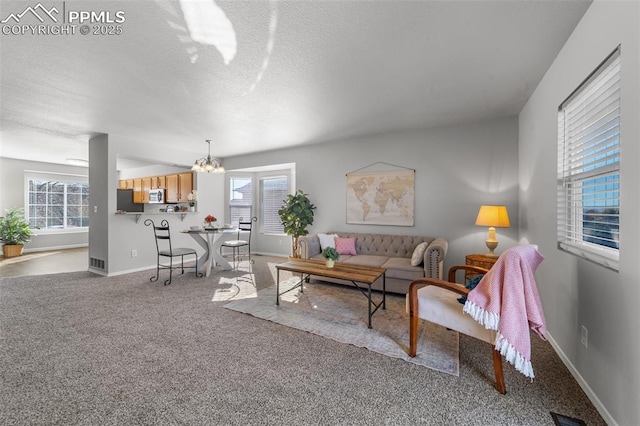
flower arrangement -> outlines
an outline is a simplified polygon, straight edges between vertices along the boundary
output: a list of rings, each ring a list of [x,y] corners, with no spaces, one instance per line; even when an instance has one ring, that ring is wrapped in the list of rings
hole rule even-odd
[[[212,223],[217,221],[217,219],[215,216],[211,215],[207,215],[204,219],[205,223],[210,226],[211,226]]]
[[[190,207],[194,207],[195,205],[195,201],[197,201],[197,194],[196,190],[192,190],[187,196],[187,199]]]

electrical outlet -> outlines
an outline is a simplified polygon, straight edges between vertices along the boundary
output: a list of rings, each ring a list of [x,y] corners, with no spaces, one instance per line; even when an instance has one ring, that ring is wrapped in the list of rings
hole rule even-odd
[[[137,257],[137,250],[131,250],[131,255],[132,259],[133,257]]]
[[[581,341],[582,345],[586,348],[588,347],[588,330],[583,324],[581,327]]]

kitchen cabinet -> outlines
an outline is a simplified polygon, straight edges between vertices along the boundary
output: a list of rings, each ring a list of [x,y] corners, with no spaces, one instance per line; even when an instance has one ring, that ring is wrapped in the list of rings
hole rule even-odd
[[[178,193],[178,174],[170,175],[165,176],[166,187],[165,190],[165,199],[167,203],[177,203],[179,198]]]
[[[141,178],[142,182],[142,198],[144,203],[148,203],[149,201],[149,191],[151,188],[151,177]]]
[[[193,189],[193,173],[189,172],[187,173],[180,173],[178,176],[179,181],[178,184],[178,192],[179,196],[178,199],[179,202],[188,202],[188,195]]]
[[[119,189],[133,189],[133,179],[121,179],[123,180],[119,180]]]
[[[133,189],[133,203],[149,203],[149,191],[152,189],[165,189],[165,197],[166,203],[172,203],[189,202],[187,196],[193,189],[193,172],[185,172],[162,176],[146,177],[123,180],[119,181],[118,189]]]
[[[144,198],[142,190],[142,178],[134,178],[133,181],[133,202],[136,203],[144,203]]]
[[[189,201],[187,197],[189,193],[193,190],[193,173],[188,172],[186,173],[182,173],[165,176],[166,183],[165,196],[167,203],[172,203],[187,202]]]
[[[164,176],[154,176],[156,177],[151,177],[151,189],[162,189],[166,188],[166,177]]]

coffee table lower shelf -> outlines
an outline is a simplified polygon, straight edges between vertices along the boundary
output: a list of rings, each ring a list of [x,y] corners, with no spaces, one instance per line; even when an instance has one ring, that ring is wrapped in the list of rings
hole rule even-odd
[[[276,265],[277,272],[276,287],[276,305],[279,305],[279,300],[280,296],[299,287],[302,293],[304,291],[303,284],[311,275],[322,277],[343,279],[352,283],[368,300],[368,328],[372,328],[372,316],[379,308],[386,309],[386,269],[382,268],[353,265],[337,264],[332,268],[327,268],[324,262],[312,260],[294,259],[287,262]],[[300,274],[300,281],[295,285],[284,292],[280,293],[280,270],[291,272],[295,274]],[[382,300],[376,303],[372,298],[372,284],[381,277],[383,281],[382,292]],[[366,289],[358,285],[358,283],[366,285]]]

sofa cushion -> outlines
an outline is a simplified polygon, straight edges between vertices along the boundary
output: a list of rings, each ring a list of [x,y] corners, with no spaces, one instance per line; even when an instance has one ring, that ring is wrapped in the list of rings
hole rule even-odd
[[[335,247],[339,255],[356,255],[355,242],[355,238],[345,238],[335,237]]]
[[[339,236],[336,234],[324,234],[320,233],[319,232],[318,237],[320,243],[321,251],[322,251],[327,247],[331,247],[335,248],[335,238]]]
[[[411,258],[411,266],[418,266],[422,264],[424,258],[424,254],[427,248],[428,244],[427,242],[423,242],[423,243],[418,244],[414,250],[414,251]]]
[[[411,281],[418,279],[424,278],[425,274],[424,268],[411,265],[411,259],[399,257],[392,257],[380,266],[387,269],[386,276],[388,278],[396,278]]]
[[[389,258],[385,256],[367,255],[358,255],[356,256],[352,256],[342,262],[345,264],[350,264],[367,266],[374,267],[381,267]]]

